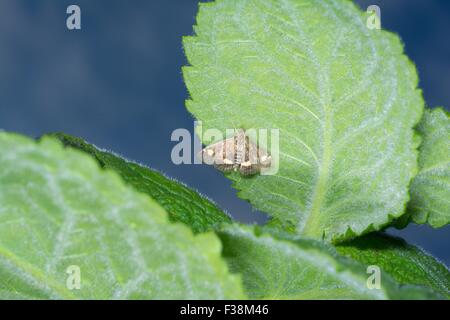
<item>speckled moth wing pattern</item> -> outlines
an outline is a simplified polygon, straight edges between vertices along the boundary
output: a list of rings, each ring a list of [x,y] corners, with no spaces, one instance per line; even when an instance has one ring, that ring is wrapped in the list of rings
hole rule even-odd
[[[256,174],[260,172],[261,168],[266,168],[270,167],[271,159],[267,152],[260,148],[256,144],[252,142],[243,129],[239,129],[235,131],[234,136],[207,146],[202,151],[202,158],[204,163],[215,166],[218,169],[224,172],[239,171],[241,175],[248,176]]]

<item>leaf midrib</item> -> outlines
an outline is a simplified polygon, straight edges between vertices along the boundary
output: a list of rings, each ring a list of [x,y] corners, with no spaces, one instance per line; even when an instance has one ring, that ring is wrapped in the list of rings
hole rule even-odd
[[[317,177],[308,212],[304,221],[299,220],[297,227],[297,233],[312,237],[322,237],[326,234],[320,226],[320,215],[321,211],[327,191],[327,185],[329,178],[333,151],[332,150],[332,141],[331,136],[333,125],[329,105],[330,101],[329,82],[329,76],[324,72],[323,67],[318,61],[312,50],[308,45],[309,53],[315,62],[317,69],[318,82],[321,94],[320,100],[322,107],[324,119],[321,125],[323,137],[322,157],[319,165],[317,169]],[[284,9],[292,20],[300,37],[305,38],[302,30],[298,25],[298,19],[296,20],[292,17],[291,12],[284,7]]]
[[[332,121],[327,107],[324,106],[324,115],[325,117],[323,133],[323,147],[321,161],[318,170],[318,178],[315,185],[309,212],[302,229],[300,223],[296,231],[300,232],[306,236],[316,237],[325,235],[325,230],[321,231],[320,224],[320,214],[327,191],[327,186],[329,178],[333,152],[332,147],[331,135],[332,129]]]

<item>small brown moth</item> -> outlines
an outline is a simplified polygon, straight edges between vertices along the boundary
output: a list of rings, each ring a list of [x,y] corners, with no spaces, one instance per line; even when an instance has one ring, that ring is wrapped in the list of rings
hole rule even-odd
[[[252,142],[243,129],[237,129],[235,135],[232,137],[205,147],[202,151],[202,158],[204,163],[211,165],[224,172],[239,171],[241,175],[248,176],[260,173],[262,168],[269,168],[271,165],[271,156],[265,151]]]

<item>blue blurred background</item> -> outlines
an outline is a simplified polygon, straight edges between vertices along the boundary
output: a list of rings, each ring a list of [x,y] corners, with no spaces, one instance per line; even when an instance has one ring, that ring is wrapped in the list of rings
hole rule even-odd
[[[48,132],[61,131],[84,138],[97,145],[114,151],[159,170],[192,186],[215,201],[240,221],[254,223],[265,221],[265,214],[254,212],[248,203],[238,199],[228,180],[222,174],[207,166],[175,166],[170,159],[170,152],[175,143],[170,141],[170,135],[175,128],[187,128],[192,131],[193,119],[183,107],[187,95],[180,69],[186,63],[181,44],[181,36],[192,34],[198,0],[80,0],[76,1],[54,0],[0,0],[0,128],[36,137]],[[430,106],[450,106],[450,1],[399,0],[383,1],[357,1],[363,10],[372,3],[381,6],[382,27],[399,33],[405,43],[406,52],[417,65],[426,102]],[[434,230],[425,226],[410,225],[406,230],[388,230],[429,251],[450,266],[450,227]],[[80,5],[82,12],[82,31],[69,31],[66,27],[66,7],[71,4]]]

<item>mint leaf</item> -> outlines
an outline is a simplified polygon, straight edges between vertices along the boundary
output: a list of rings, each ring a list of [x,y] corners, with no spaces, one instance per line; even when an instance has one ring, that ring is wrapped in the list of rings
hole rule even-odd
[[[450,122],[448,114],[442,109],[426,110],[418,129],[419,132],[422,136],[422,143],[420,147],[419,158],[419,164],[420,170],[418,174],[414,179],[411,186],[411,200],[408,207],[413,221],[419,224],[427,223],[436,228],[444,226],[450,223]]]
[[[226,226],[219,234],[223,244],[223,254],[230,266],[231,270],[242,274],[245,289],[248,296],[254,299],[416,299],[441,298],[429,289],[416,286],[399,286],[388,274],[382,273],[380,278],[381,289],[369,289],[367,282],[370,275],[365,272],[367,267],[338,255],[332,247],[316,240],[297,238],[284,233],[275,232],[262,228],[253,229],[248,227]]]
[[[66,145],[83,151],[93,156],[103,168],[112,170],[116,172],[129,184],[137,190],[149,195],[161,205],[168,213],[172,221],[183,222],[192,228],[195,233],[204,232],[213,229],[223,223],[231,223],[231,218],[227,215],[213,202],[181,183],[173,179],[168,178],[162,174],[146,167],[129,161],[119,156],[107,151],[101,150],[79,138],[73,137],[66,134],[59,133],[51,135],[58,138]]]
[[[427,286],[447,297],[450,298],[450,272],[445,266],[434,258],[418,248],[408,244],[401,239],[379,233],[367,235],[337,246],[337,250],[339,253],[352,258],[366,265],[377,265],[390,275],[401,284],[420,285]]]
[[[58,141],[52,138],[45,138],[38,143],[18,135],[0,132],[0,298],[127,299],[222,299],[243,297],[239,278],[229,274],[225,263],[221,257],[221,243],[213,232],[195,236],[189,228],[181,224],[170,223],[164,210],[149,197],[127,186],[115,172],[102,170],[92,158],[76,150],[64,149]],[[80,270],[80,290],[67,286],[69,266],[74,266]]]
[[[269,214],[286,227],[294,229],[297,234],[337,241],[379,229],[403,214],[408,197],[408,186],[416,168],[416,146],[412,128],[419,121],[423,106],[422,94],[416,89],[418,80],[414,66],[403,53],[401,42],[396,35],[381,30],[368,30],[363,13],[348,1],[274,0],[223,0],[201,5],[195,28],[196,36],[184,37],[184,46],[190,66],[183,67],[183,73],[191,98],[187,102],[187,108],[195,117],[203,122],[203,130],[217,128],[223,131],[227,128],[278,128],[280,132],[280,153],[279,170],[276,175],[243,178],[236,174],[229,175],[242,198],[250,201],[256,208]]]

